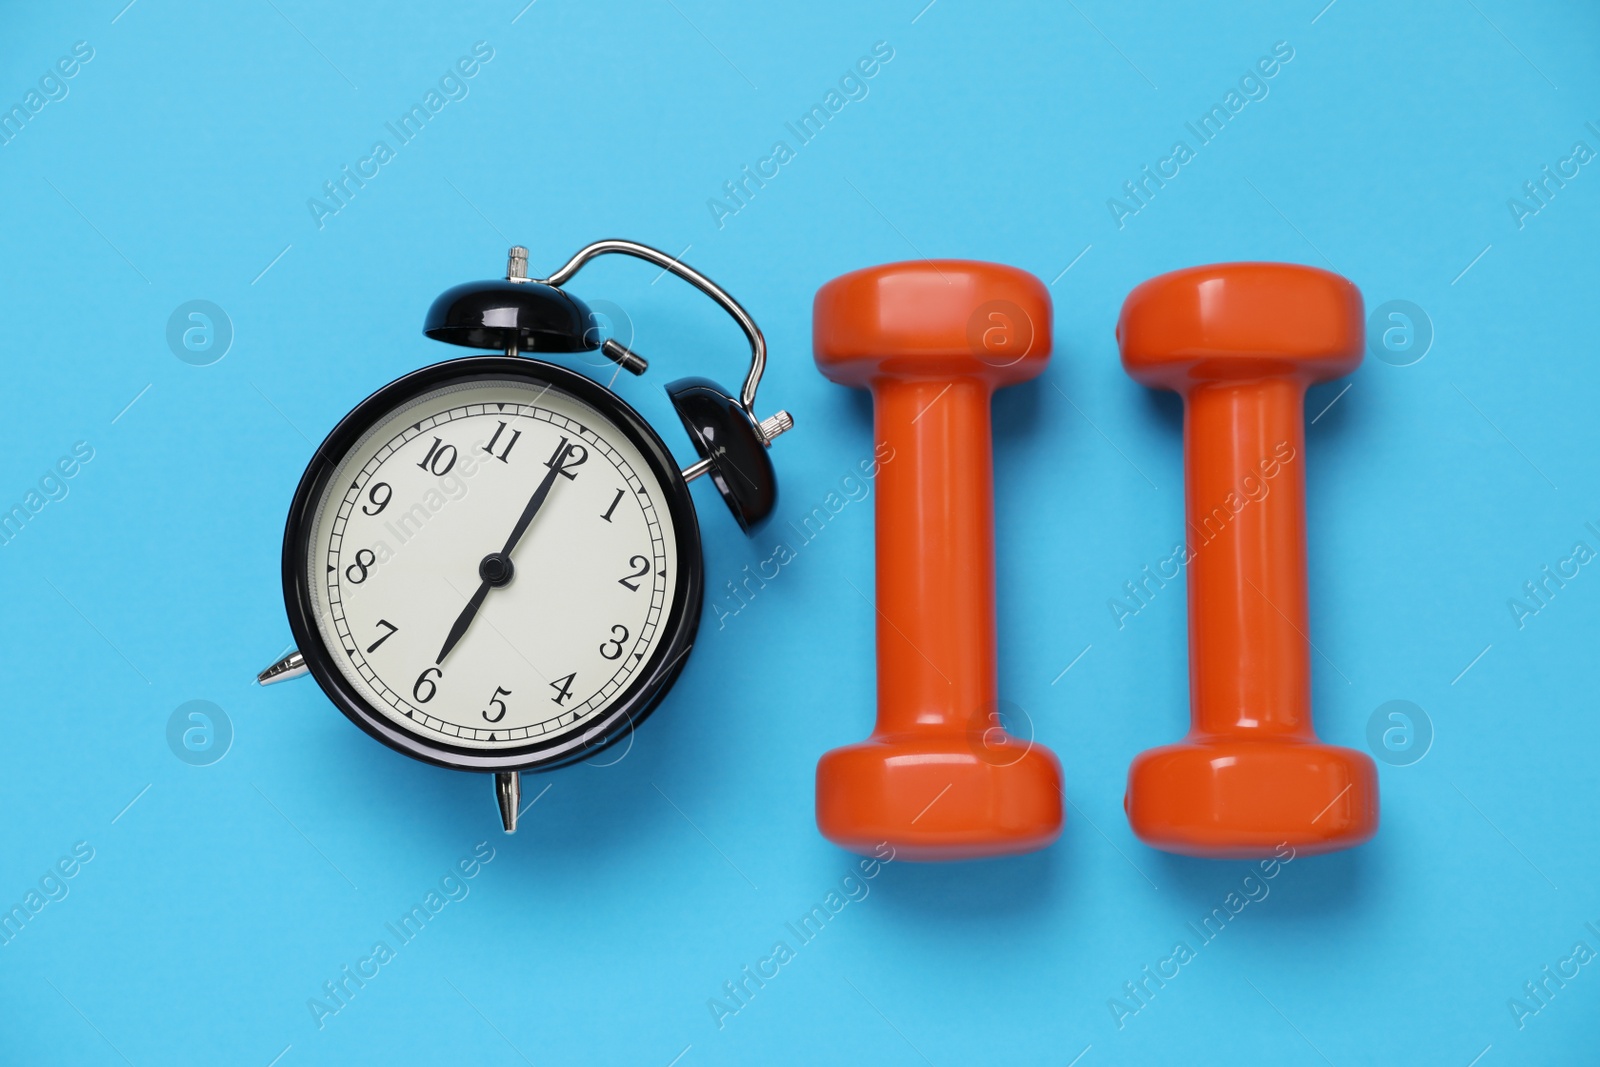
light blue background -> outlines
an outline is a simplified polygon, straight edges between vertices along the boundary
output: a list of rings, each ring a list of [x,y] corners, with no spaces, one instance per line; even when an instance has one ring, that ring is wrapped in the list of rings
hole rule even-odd
[[[0,954],[0,1061],[19,1064],[668,1063],[988,1063],[1577,1064],[1600,1060],[1600,965],[1588,965],[1519,1030],[1506,1003],[1600,925],[1595,626],[1600,580],[1586,567],[1520,630],[1506,602],[1600,525],[1593,304],[1600,176],[1591,163],[1519,230],[1506,201],[1600,124],[1600,17],[1590,5],[1467,0],[1398,7],[1364,0],[1148,5],[804,4],[784,13],[705,0],[353,5],[98,0],[76,5],[10,5],[0,20],[0,100],[9,108],[79,39],[95,56],[0,154],[5,449],[0,449],[0,503],[9,508],[78,440],[95,456],[0,555],[5,637],[0,901],[9,907],[80,840],[95,856]],[[794,411],[798,427],[774,448],[784,492],[773,528],[749,541],[698,483],[711,597],[837,487],[871,447],[867,403],[820,378],[810,360],[811,294],[839,272],[891,260],[950,254],[1017,264],[1053,284],[1056,355],[1047,375],[996,400],[1001,687],[1063,761],[1071,807],[1061,841],[1029,858],[945,866],[892,863],[720,1031],[706,1003],[841,881],[853,861],[814,830],[812,773],[821,752],[867,734],[874,708],[871,585],[871,504],[854,502],[724,629],[709,608],[687,672],[621,763],[558,771],[514,838],[499,834],[487,779],[429,768],[377,746],[337,714],[310,680],[261,691],[251,680],[289,641],[277,576],[283,513],[315,441],[372,388],[450,351],[419,335],[423,310],[448,285],[500,273],[509,242],[529,244],[536,274],[601,236],[629,236],[677,253],[733,290],[764,327],[773,352],[759,407]],[[1120,1031],[1106,1003],[1241,883],[1247,864],[1171,858],[1133,840],[1119,806],[1129,759],[1186,728],[1185,594],[1173,584],[1118,631],[1106,601],[1182,536],[1179,413],[1121,372],[1111,330],[1128,289],[1165,269],[1242,257],[1333,265],[1377,304],[1403,298],[1424,307],[1437,336],[1424,360],[1404,368],[1371,359],[1349,380],[1313,390],[1307,455],[1317,728],[1328,741],[1363,747],[1371,712],[1393,698],[1421,705],[1437,735],[1420,763],[1380,767],[1384,825],[1368,847],[1293,864]],[[618,260],[585,270],[573,290],[626,307],[653,371],[618,384],[686,462],[692,455],[659,389],[679,372],[739,381],[742,342],[714,307],[644,265]],[[1105,204],[1281,40],[1296,52],[1257,100],[1120,231]],[[482,840],[496,853],[471,886],[319,1031],[306,1005]],[[495,58],[323,229],[305,205],[480,40]],[[821,134],[719,230],[706,205],[881,40],[895,56]],[[167,317],[192,298],[222,305],[236,333],[225,359],[197,368],[167,349]],[[236,734],[222,761],[193,768],[167,747],[168,716],[195,698],[221,705]]]

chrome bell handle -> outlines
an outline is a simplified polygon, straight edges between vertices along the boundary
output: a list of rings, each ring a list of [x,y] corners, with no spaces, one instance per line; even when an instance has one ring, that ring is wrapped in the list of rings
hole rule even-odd
[[[572,278],[587,262],[603,254],[624,254],[650,262],[685,280],[713,299],[735,320],[750,342],[751,362],[738,400],[753,423],[759,426],[767,443],[793,425],[793,419],[785,412],[779,412],[765,421],[756,416],[754,408],[758,385],[766,367],[766,344],[760,328],[738,302],[714,282],[679,260],[659,250],[637,242],[619,239],[608,239],[592,243],[581,249],[551,275],[543,279],[520,279],[514,276],[520,267],[525,276],[526,259],[513,254],[508,275],[509,280],[531,280],[559,288]]]

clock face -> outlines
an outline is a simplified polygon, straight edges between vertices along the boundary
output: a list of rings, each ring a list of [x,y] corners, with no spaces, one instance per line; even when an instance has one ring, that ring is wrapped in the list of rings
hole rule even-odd
[[[588,754],[648,713],[683,664],[698,616],[701,577],[698,533],[685,486],[660,440],[622,400],[579,375],[532,360],[480,356],[424,369],[385,388],[357,408],[325,443],[297,495],[286,549],[304,626],[315,629],[308,663],[333,700],[365,729],[410,754],[450,765],[488,769],[564,762]]]

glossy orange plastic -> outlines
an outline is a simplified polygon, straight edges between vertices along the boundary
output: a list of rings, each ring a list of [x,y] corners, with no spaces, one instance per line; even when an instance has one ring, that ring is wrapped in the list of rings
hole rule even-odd
[[[1124,368],[1142,384],[1176,391],[1184,397],[1191,730],[1183,742],[1141,753],[1130,768],[1124,806],[1134,831],[1144,842],[1167,851],[1214,858],[1265,856],[1285,842],[1304,855],[1350,847],[1372,838],[1379,824],[1376,767],[1365,753],[1319,743],[1312,729],[1304,493],[1304,397],[1308,385],[1350,373],[1359,365],[1364,347],[1363,306],[1358,288],[1338,275],[1301,265],[1238,263],[1191,268],[1153,278],[1134,289],[1123,305],[1117,332]]]
[[[1051,308],[1048,292],[1036,277],[1014,268],[971,261],[927,260],[869,268],[837,278],[820,289],[814,303],[814,355],[820,370],[832,381],[872,390],[879,471],[876,480],[877,727],[868,741],[826,753],[817,768],[817,823],[825,837],[846,848],[868,854],[885,841],[900,859],[958,860],[1042,849],[1059,835],[1063,821],[1060,766],[1051,751],[1005,732],[997,700],[990,402],[994,389],[1034,377],[1044,369],[1050,352]]]

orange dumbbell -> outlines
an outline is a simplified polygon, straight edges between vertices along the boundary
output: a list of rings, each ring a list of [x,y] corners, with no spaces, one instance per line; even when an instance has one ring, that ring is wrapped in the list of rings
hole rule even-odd
[[[1308,385],[1352,372],[1360,363],[1364,342],[1362,298],[1357,287],[1338,275],[1298,265],[1242,263],[1191,268],[1159,276],[1136,287],[1124,303],[1116,333],[1126,372],[1145,385],[1173,390],[1184,397],[1191,730],[1183,742],[1140,753],[1130,768],[1124,806],[1136,836],[1156,848],[1203,857],[1255,857],[1287,843],[1301,853],[1327,852],[1367,841],[1378,829],[1376,766],[1365,753],[1319,743],[1312,728],[1304,505],[1304,397]]]
[[[864,269],[835,279],[819,290],[814,303],[814,358],[832,381],[872,390],[877,439],[885,457],[877,478],[876,537],[878,709],[876,730],[867,741],[831,751],[818,763],[816,813],[821,833],[843,847],[868,854],[886,841],[899,859],[954,860],[1023,852],[1044,847],[1059,835],[1063,820],[1060,767],[1053,754],[1005,732],[997,703],[990,403],[995,388],[1035,377],[1044,369],[1050,350],[1051,307],[1047,290],[1034,276],[1014,268],[969,261],[929,260]]]

